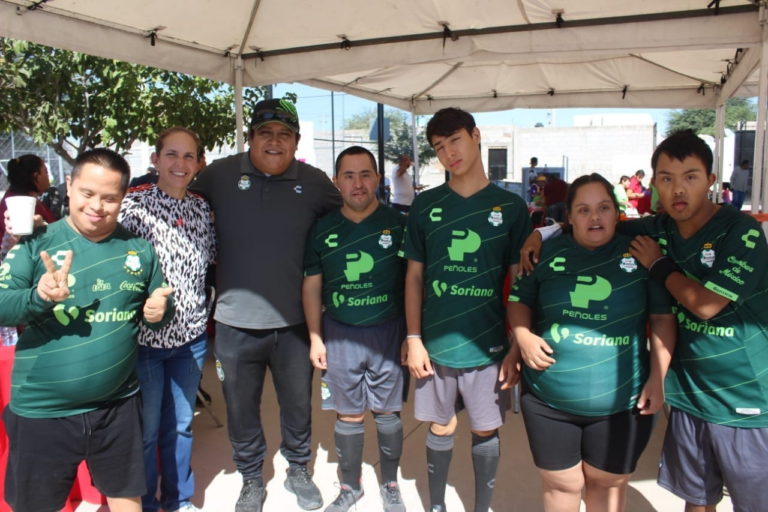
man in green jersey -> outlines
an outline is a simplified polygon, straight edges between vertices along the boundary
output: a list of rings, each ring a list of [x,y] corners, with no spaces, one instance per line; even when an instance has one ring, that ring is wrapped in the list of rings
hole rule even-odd
[[[427,126],[427,137],[442,164],[451,174],[450,182],[418,195],[411,208],[401,253],[408,261],[405,292],[407,330],[407,363],[412,376],[418,379],[415,398],[415,417],[431,423],[427,444],[431,511],[444,511],[446,482],[453,449],[453,435],[457,424],[456,413],[462,405],[467,408],[472,435],[472,454],[475,477],[475,511],[485,511],[490,506],[500,451],[497,429],[503,424],[509,393],[500,389],[500,365],[509,347],[502,289],[509,269],[515,276],[519,248],[530,230],[530,221],[525,203],[521,198],[490,183],[484,171],[480,150],[480,134],[471,115],[459,109],[447,108],[436,113]]]
[[[631,253],[677,301],[678,342],[665,383],[666,400],[672,407],[662,458],[659,484],[687,501],[687,512],[713,512],[723,493],[723,484],[727,485],[736,510],[763,510],[768,502],[768,465],[768,343],[768,309],[764,306],[768,293],[768,275],[764,263],[768,257],[768,243],[759,223],[729,205],[717,205],[708,200],[709,190],[716,178],[712,171],[712,152],[691,130],[674,133],[659,145],[652,158],[653,182],[666,214],[619,224],[620,232],[637,237],[632,246]],[[527,242],[522,253],[537,252]]]
[[[323,410],[336,410],[335,441],[341,475],[340,494],[325,511],[344,512],[354,508],[363,495],[361,472],[364,438],[364,419],[366,410],[372,410],[377,427],[381,468],[381,493],[385,512],[405,512],[397,481],[397,474],[403,442],[403,431],[399,413],[402,407],[404,385],[400,354],[405,332],[403,313],[404,261],[396,256],[401,243],[405,218],[394,210],[379,203],[374,196],[380,180],[374,156],[366,148],[351,146],[337,157],[335,182],[343,199],[343,206],[319,219],[311,231],[306,246],[302,299],[311,342],[310,357],[314,367],[323,370],[322,397]]]
[[[10,446],[4,498],[18,512],[59,511],[65,504],[81,461],[86,459],[96,488],[108,497],[110,511],[137,512],[141,510],[140,497],[145,491],[140,402],[135,371],[139,322],[159,329],[173,317],[173,308],[166,305],[172,289],[165,286],[159,262],[152,245],[121,227],[116,220],[130,175],[128,163],[112,150],[98,149],[80,155],[67,182],[71,215],[21,239],[0,267],[0,325],[27,324],[15,351],[10,405],[2,412]]]

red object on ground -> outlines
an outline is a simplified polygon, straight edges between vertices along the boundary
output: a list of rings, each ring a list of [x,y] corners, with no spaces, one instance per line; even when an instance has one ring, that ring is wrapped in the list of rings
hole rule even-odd
[[[74,512],[76,502],[81,501],[96,504],[106,504],[106,500],[92,484],[90,475],[84,461],[78,467],[78,475],[70,495],[62,512]],[[0,346],[0,411],[4,410],[10,399],[10,387],[15,347]],[[0,512],[11,512],[11,509],[2,497],[4,493],[5,476],[8,456],[8,440],[4,424],[0,420]]]

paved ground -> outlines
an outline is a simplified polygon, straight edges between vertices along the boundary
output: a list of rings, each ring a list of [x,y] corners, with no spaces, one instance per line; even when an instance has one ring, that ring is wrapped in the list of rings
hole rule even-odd
[[[239,495],[241,480],[232,462],[226,427],[218,428],[205,410],[198,409],[194,422],[195,446],[193,456],[193,466],[196,476],[196,494],[193,503],[205,512],[231,512]],[[501,431],[502,453],[493,502],[493,511],[542,511],[540,479],[531,457],[521,416],[510,413]],[[428,497],[425,444],[428,425],[414,419],[412,401],[402,413],[405,437],[400,482],[408,512],[421,512],[428,506]],[[626,512],[683,512],[683,502],[655,484],[655,480],[666,421],[661,415],[653,437],[631,481]],[[300,511],[294,497],[282,487],[287,464],[280,454],[279,411],[270,381],[265,390],[262,411],[268,443],[268,460],[273,462],[266,464],[264,477],[268,494],[264,512],[287,512]],[[315,480],[322,492],[326,506],[337,494],[337,462],[333,442],[334,413],[320,411],[319,374],[316,373],[313,397],[315,415],[313,419],[313,459],[310,467],[315,471]],[[462,413],[456,441],[447,494],[447,508],[452,512],[471,510],[474,495],[469,430]],[[369,417],[366,421],[366,438],[363,475],[366,497],[360,511],[382,511],[378,488],[378,451],[373,420]],[[213,396],[213,411],[226,424],[226,412],[212,359],[209,355],[203,380],[205,389]],[[108,512],[108,507],[81,503],[76,512]],[[728,498],[718,508],[718,512],[733,512]]]

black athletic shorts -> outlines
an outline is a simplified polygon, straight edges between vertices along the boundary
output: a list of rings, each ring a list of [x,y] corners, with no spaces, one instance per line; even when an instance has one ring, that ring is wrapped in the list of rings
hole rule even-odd
[[[600,470],[615,474],[630,474],[636,469],[637,463],[651,436],[655,421],[655,416],[640,415],[636,408],[606,416],[587,416],[577,415],[555,409],[542,401],[523,385],[523,393],[521,399],[521,406],[531,451],[536,465],[540,470],[557,471],[571,468],[583,461]]]
[[[138,393],[115,401],[88,413],[58,418],[28,418],[16,415],[7,406],[2,415],[9,439],[9,453],[5,484],[5,499],[15,512],[54,512],[62,509],[75,481],[79,464],[85,459],[89,468],[94,486],[105,496],[118,498],[143,496],[146,492],[142,431],[141,399]]]

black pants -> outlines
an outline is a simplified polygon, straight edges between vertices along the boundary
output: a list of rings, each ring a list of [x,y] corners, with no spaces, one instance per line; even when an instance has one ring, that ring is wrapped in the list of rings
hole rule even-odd
[[[278,329],[264,330],[239,329],[217,322],[216,333],[215,354],[227,409],[229,435],[233,450],[233,459],[244,480],[260,478],[264,459],[266,455],[266,443],[263,431],[260,406],[267,367],[271,372],[280,410],[282,442],[280,450],[292,467],[305,465],[309,462],[311,453],[311,387],[313,368],[309,359],[309,339],[306,323]]]

